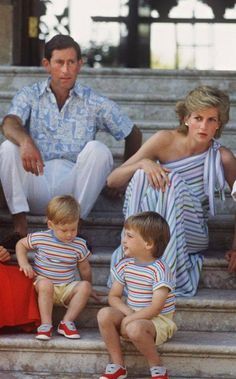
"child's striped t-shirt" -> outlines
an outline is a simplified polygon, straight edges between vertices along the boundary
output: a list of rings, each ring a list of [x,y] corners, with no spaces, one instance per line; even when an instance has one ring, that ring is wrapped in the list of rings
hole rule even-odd
[[[75,280],[75,271],[78,264],[87,258],[91,254],[86,245],[86,241],[79,237],[76,237],[72,242],[68,243],[62,242],[56,238],[52,230],[45,231],[28,234],[27,239],[29,245],[32,250],[35,250],[35,255],[33,268],[36,273],[45,277],[53,281],[54,284],[60,284],[69,283]]]
[[[158,259],[151,263],[147,264],[142,264],[133,258],[124,258],[120,260],[112,271],[115,279],[123,285],[124,285],[127,291],[127,305],[134,309],[140,309],[151,305],[154,291],[166,286],[169,290],[168,296],[161,312],[161,314],[167,314],[174,311],[175,309],[174,281],[171,272],[164,260]]]

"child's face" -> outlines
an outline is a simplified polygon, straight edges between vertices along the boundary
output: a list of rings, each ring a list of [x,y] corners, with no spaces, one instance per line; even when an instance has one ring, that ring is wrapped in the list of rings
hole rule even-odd
[[[147,259],[153,258],[151,253],[153,249],[150,249],[150,243],[149,243],[143,239],[139,232],[133,229],[125,229],[124,232],[124,236],[122,240],[123,250],[124,248],[124,253],[126,257],[133,257],[146,260]]]
[[[72,222],[73,223],[59,224],[55,224],[50,220],[48,220],[48,227],[53,230],[56,237],[56,238],[62,242],[67,243],[69,243],[73,241],[77,235],[78,227],[78,221]]]

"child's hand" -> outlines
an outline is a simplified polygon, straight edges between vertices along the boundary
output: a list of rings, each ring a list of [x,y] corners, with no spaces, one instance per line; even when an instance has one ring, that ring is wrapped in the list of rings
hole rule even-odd
[[[91,296],[97,303],[101,303],[101,298],[99,297],[103,296],[106,296],[107,295],[104,291],[104,293],[100,291],[96,291],[95,289],[92,289],[90,297]]]
[[[20,267],[20,271],[24,271],[22,272],[26,275],[25,276],[31,279],[34,278],[35,274],[35,272],[33,270],[32,266],[28,263],[24,265],[21,265]]]

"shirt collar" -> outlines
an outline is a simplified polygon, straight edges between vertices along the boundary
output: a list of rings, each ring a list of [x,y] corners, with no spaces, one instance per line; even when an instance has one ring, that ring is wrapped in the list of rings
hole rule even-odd
[[[75,96],[82,97],[83,89],[83,87],[78,83],[80,82],[76,81],[74,86],[70,91],[69,96]],[[40,92],[40,96],[41,96],[46,92],[52,92],[50,87],[51,77],[48,77],[48,79],[46,81],[42,82]]]

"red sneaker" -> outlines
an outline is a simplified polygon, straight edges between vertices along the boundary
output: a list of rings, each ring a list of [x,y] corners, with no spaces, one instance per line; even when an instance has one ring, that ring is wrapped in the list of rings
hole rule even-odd
[[[75,326],[74,322],[68,322],[70,321],[65,322],[61,321],[58,327],[57,332],[62,335],[63,335],[68,338],[73,339],[79,339],[80,337],[80,336]]]
[[[126,379],[127,377],[127,370],[119,365],[115,364],[108,364],[106,368],[105,373],[98,379]]]
[[[37,330],[37,334],[35,338],[41,340],[49,340],[52,336],[52,332],[53,328],[52,325],[48,324],[43,324],[39,326]]]
[[[169,377],[166,371],[165,375],[156,375],[151,377],[151,379],[169,379]]]

